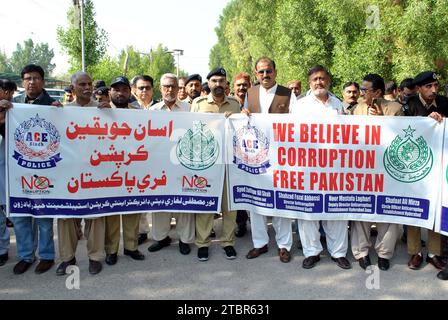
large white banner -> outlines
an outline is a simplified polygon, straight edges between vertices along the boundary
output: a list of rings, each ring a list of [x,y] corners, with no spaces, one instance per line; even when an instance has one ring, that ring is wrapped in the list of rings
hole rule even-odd
[[[224,176],[224,139],[225,119],[223,115],[217,114],[182,113],[119,109],[99,110],[95,108],[34,106],[15,104],[8,116],[7,131],[7,197],[8,211],[12,216],[27,215],[42,217],[89,217],[119,213],[151,212],[156,211],[204,213],[215,213],[220,211]]]
[[[448,131],[446,127],[446,121],[445,123],[444,142],[444,146],[442,170],[441,177],[442,177],[441,181],[442,185],[441,204],[441,208],[440,212],[436,216],[435,231],[448,236]]]
[[[228,154],[229,199],[232,210],[249,210],[260,214],[312,220],[356,220],[398,223],[433,228],[435,215],[440,207],[439,197],[440,193],[443,130],[445,126],[427,117],[322,116],[286,115],[267,115],[254,114],[250,117],[232,117],[229,124],[231,133],[226,140],[233,148]]]

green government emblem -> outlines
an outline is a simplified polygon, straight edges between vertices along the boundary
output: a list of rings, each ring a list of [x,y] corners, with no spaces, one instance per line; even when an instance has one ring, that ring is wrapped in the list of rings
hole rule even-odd
[[[395,179],[401,182],[410,183],[418,181],[427,176],[431,170],[433,165],[433,155],[431,150],[422,136],[421,136],[414,140],[413,135],[415,130],[409,125],[407,129],[402,129],[405,133],[404,139],[398,135],[394,138],[391,144],[386,150],[383,161],[388,174]]]
[[[206,125],[200,121],[193,121],[193,129],[189,129],[177,143],[176,154],[179,161],[186,168],[194,170],[204,170],[212,166],[218,158],[219,154],[219,145],[210,129],[208,129]]]

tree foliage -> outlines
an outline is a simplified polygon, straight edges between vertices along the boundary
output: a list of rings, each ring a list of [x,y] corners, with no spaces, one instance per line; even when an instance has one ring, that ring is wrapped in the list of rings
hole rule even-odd
[[[84,15],[85,62],[87,70],[88,70],[100,62],[106,52],[108,41],[107,32],[98,26],[95,20],[95,14],[93,2],[92,0],[85,0]],[[81,25],[81,21],[78,7],[75,6],[70,8],[67,15],[69,26],[65,29],[59,25],[57,29],[57,39],[62,48],[63,51],[69,55],[71,68],[70,67],[70,72],[81,70],[82,60]]]
[[[328,0],[324,1],[308,0],[232,0],[222,12],[216,32],[219,41],[210,52],[210,68],[223,65],[231,75],[243,71],[253,73],[255,60],[265,55],[274,59],[277,65],[279,82],[284,83],[291,79],[300,79],[303,83],[307,83],[306,71],[314,65],[321,64],[327,67],[333,75],[334,90],[338,91],[345,81],[360,81],[366,73],[378,73],[388,80],[394,80],[398,82],[407,77],[413,77],[421,71],[434,70],[446,80],[448,72],[448,0]]]
[[[56,65],[50,62],[54,57],[54,53],[53,49],[50,49],[48,43],[40,43],[34,44],[33,39],[29,39],[24,41],[23,45],[17,42],[16,49],[9,58],[4,54],[0,54],[0,65],[5,64],[4,72],[10,72],[20,74],[23,67],[29,64],[36,64],[40,66],[44,69],[46,75],[49,76],[54,69]]]

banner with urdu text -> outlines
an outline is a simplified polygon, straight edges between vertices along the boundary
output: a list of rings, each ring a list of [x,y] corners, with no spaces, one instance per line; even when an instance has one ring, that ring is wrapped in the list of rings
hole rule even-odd
[[[440,212],[440,198],[442,147],[444,124],[427,117],[347,116],[273,115],[254,114],[250,117],[231,117],[229,124],[230,133],[227,138],[229,168],[227,172],[229,199],[232,210],[249,210],[259,214],[313,220],[353,220],[400,223],[433,229],[436,212]]]
[[[100,109],[95,108],[34,106],[15,104],[8,116],[7,129],[7,209],[11,216],[30,215],[40,217],[90,217],[120,213],[152,212],[157,211],[203,213],[215,213],[220,211],[225,165],[223,160],[225,119],[224,115],[118,109]]]

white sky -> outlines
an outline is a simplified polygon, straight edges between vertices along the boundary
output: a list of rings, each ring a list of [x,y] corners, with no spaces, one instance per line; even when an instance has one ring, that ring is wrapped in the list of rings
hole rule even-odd
[[[109,38],[109,46],[108,51],[110,55],[116,56],[120,50],[130,45],[142,52],[147,52],[161,43],[169,49],[184,49],[184,55],[180,57],[180,67],[190,74],[199,73],[205,78],[208,72],[208,59],[210,50],[217,40],[214,28],[218,25],[219,17],[229,0],[128,0],[124,1],[112,0],[93,0],[95,8],[97,24],[108,32]],[[56,38],[56,26],[68,27],[67,12],[69,7],[73,5],[73,0],[16,0],[10,1],[4,0],[0,13],[0,22],[5,31],[1,35],[0,49],[10,56],[18,44],[29,38],[36,42],[48,43],[50,47],[54,49],[55,57],[51,62],[56,63],[55,74],[60,74],[68,69],[68,58],[62,53]]]

